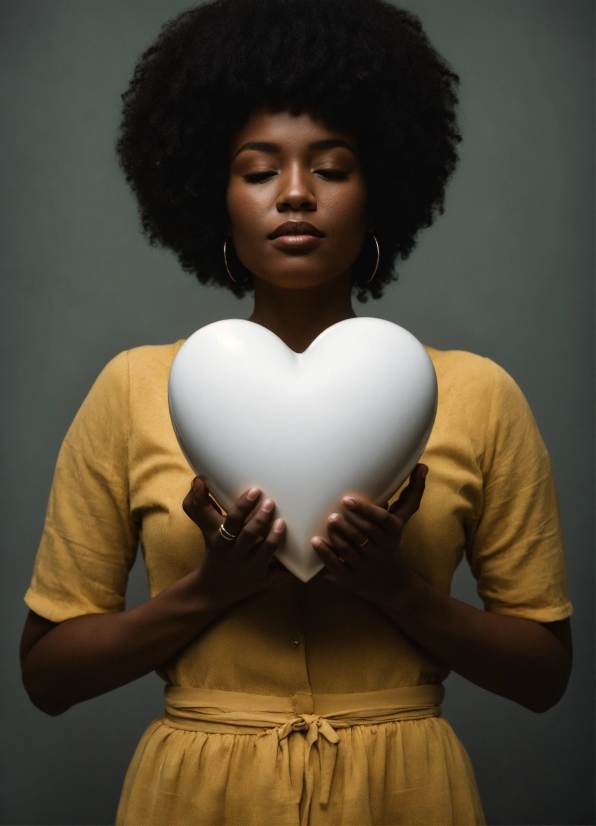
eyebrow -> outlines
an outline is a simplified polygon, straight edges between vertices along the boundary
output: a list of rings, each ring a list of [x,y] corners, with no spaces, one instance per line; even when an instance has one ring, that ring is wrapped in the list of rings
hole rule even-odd
[[[279,154],[282,150],[281,144],[259,141],[251,141],[242,145],[236,152],[234,157],[246,150],[251,150],[274,154]],[[309,150],[319,150],[332,149],[338,147],[344,147],[356,154],[354,147],[344,139],[338,138],[331,138],[313,142],[309,144]]]

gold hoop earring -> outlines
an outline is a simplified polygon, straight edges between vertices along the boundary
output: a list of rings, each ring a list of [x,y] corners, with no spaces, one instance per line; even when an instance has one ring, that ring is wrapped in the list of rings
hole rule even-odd
[[[232,275],[229,268],[227,258],[227,236],[223,246],[223,251],[224,261],[227,273],[232,282],[237,283],[236,279]]]
[[[379,266],[380,258],[380,250],[378,241],[371,229],[370,233],[375,243],[376,247],[377,256],[376,263],[374,270],[370,278],[363,283],[368,284],[373,280],[376,275]]]

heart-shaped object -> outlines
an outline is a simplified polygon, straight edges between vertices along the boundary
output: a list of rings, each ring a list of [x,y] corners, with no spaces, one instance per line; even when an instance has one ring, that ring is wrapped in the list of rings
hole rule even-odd
[[[248,320],[232,319],[212,323],[198,330],[182,345],[173,362],[169,379],[170,416],[182,451],[196,474],[204,477],[214,497],[227,511],[242,492],[255,485],[276,502],[276,513],[287,521],[286,536],[277,556],[290,571],[305,583],[324,567],[310,540],[315,534],[326,536],[327,517],[340,509],[342,496],[357,493],[383,505],[405,480],[418,461],[430,435],[437,407],[437,382],[432,362],[418,339],[399,326],[381,319],[361,317],[338,322],[321,333],[302,354],[290,350],[273,332]]]

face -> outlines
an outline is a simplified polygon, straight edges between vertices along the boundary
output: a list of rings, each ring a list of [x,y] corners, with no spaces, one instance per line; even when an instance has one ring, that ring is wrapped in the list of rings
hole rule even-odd
[[[240,261],[258,278],[280,287],[294,289],[314,287],[332,279],[345,276],[361,251],[367,227],[367,199],[366,186],[355,143],[351,137],[333,129],[306,113],[296,116],[286,112],[273,113],[265,109],[254,112],[232,143],[227,201],[230,234]]]

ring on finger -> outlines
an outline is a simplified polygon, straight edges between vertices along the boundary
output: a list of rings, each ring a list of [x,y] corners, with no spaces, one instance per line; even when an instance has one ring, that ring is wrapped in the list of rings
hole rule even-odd
[[[368,538],[364,540],[365,541],[361,543],[357,543],[359,547],[363,547],[369,542]]]
[[[228,531],[225,528],[223,522],[220,526],[219,531],[220,535],[226,540],[228,541],[232,541],[237,537]]]

